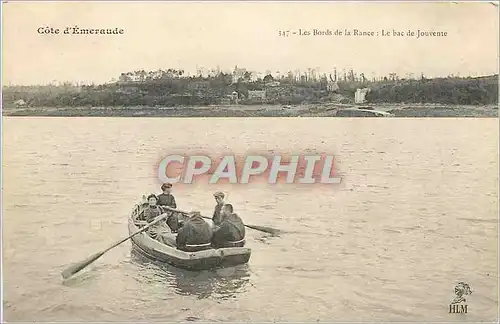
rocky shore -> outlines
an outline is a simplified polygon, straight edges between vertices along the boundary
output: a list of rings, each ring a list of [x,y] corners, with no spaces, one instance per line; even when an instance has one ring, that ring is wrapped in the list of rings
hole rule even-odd
[[[93,107],[50,108],[36,107],[13,108],[3,107],[3,116],[33,116],[56,117],[335,117],[337,110],[345,108],[353,108],[374,109],[391,113],[396,117],[483,117],[498,118],[498,106],[459,106],[432,104],[411,104],[407,105],[401,104],[379,104],[373,105],[367,104],[358,106],[326,103],[328,104],[312,104],[292,106],[270,105],[256,105],[246,106],[242,105],[224,106],[210,106],[200,107],[196,106],[184,107]]]

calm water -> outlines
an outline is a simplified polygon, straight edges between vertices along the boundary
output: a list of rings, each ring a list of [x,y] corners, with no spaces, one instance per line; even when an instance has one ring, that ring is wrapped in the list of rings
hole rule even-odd
[[[4,318],[8,321],[187,321],[409,321],[493,321],[497,318],[498,298],[497,242],[498,238],[498,119],[206,119],[86,118],[3,118],[3,236]],[[249,229],[246,235],[253,254],[248,265],[229,269],[194,273],[154,264],[131,253],[131,244],[127,242],[106,254],[86,271],[63,284],[59,272],[69,264],[101,250],[127,234],[126,219],[136,200],[145,192],[159,191],[155,167],[161,158],[174,151],[190,153],[209,152],[328,152],[338,156],[337,170],[343,175],[343,185],[330,187],[314,185],[176,185],[174,190],[180,208],[201,210],[204,215],[210,215],[214,204],[211,192],[218,190],[229,192],[229,200],[247,223],[276,227],[288,232],[279,237],[269,237]],[[461,280],[468,282],[474,292],[468,297],[468,315],[448,314],[449,304],[454,296],[454,285]]]

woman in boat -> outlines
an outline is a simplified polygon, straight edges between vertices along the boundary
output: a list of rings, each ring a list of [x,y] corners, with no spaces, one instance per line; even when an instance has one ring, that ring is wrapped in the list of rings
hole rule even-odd
[[[178,232],[176,239],[176,244],[178,249],[184,251],[191,252],[209,249],[211,248],[211,244],[212,230],[209,224],[204,220],[199,212],[192,212],[187,216],[190,216],[189,219],[184,222],[183,225]]]
[[[153,221],[157,217],[165,212],[165,211],[162,207],[157,205],[157,198],[155,194],[150,194],[147,198],[148,205],[142,211],[139,215],[138,220],[144,223],[149,223]],[[151,226],[148,230],[148,234],[153,238],[163,242],[161,238],[161,233],[165,232],[165,226],[161,222]]]
[[[162,208],[156,204],[158,199],[157,199],[156,195],[152,194],[150,194],[147,198],[147,206],[143,209],[139,215],[138,220],[145,221],[148,223],[155,219],[156,217],[160,215],[164,212]]]
[[[243,247],[245,243],[245,228],[244,224],[242,220],[238,215],[233,212],[233,206],[230,204],[225,204],[222,208],[221,212],[222,220],[219,226],[215,227],[213,232],[212,243],[215,248],[232,247]]]
[[[224,203],[225,194],[221,192],[216,192],[215,194],[214,192],[214,197],[217,204],[216,204],[212,218],[213,224],[216,226],[220,225],[221,221],[222,221],[221,216],[221,210]]]

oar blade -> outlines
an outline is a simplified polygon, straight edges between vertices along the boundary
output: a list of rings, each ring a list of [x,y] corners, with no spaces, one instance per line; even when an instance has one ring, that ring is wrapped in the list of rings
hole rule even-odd
[[[92,263],[104,254],[104,252],[100,252],[95,254],[80,262],[74,264],[64,270],[61,274],[63,278],[63,279],[67,279],[83,269]]]
[[[80,271],[99,258],[105,253],[133,237],[134,236],[143,232],[153,225],[166,218],[169,215],[166,213],[159,216],[153,221],[139,230],[125,238],[115,243],[109,247],[107,249],[95,254],[80,262],[76,263],[72,265],[66,269],[61,273],[63,279],[67,279],[76,273]]]
[[[273,235],[277,235],[280,234],[281,231],[277,229],[269,227],[254,225],[245,224],[245,226],[253,229],[268,233]]]

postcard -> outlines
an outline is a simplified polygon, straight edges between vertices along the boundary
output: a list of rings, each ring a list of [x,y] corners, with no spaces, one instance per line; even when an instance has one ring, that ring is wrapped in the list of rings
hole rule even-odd
[[[498,2],[85,2],[8,2],[3,2],[2,137],[2,319],[7,322],[99,322],[103,321],[142,322],[494,322],[498,321],[498,103],[499,15]]]

